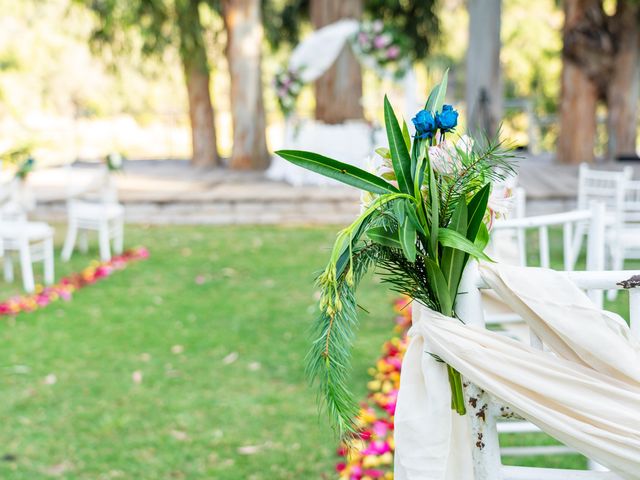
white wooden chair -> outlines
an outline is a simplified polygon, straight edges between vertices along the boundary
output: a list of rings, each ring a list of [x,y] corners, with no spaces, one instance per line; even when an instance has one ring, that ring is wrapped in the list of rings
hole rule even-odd
[[[549,234],[550,229],[556,227],[562,229],[562,249],[564,270],[570,271],[574,269],[576,261],[579,256],[581,245],[574,242],[576,235],[583,235],[587,232],[587,270],[605,270],[605,207],[603,203],[594,202],[586,208],[561,213],[528,217],[514,218],[495,222],[492,233],[492,240],[488,250],[501,259],[501,249],[511,247],[515,248],[513,263],[522,266],[531,266],[528,261],[527,232],[531,230],[538,230],[538,238],[539,266],[546,268],[551,268],[551,246]],[[514,245],[500,245],[500,241],[510,237],[501,235],[508,232],[515,240]],[[593,299],[599,305],[603,304],[594,295]]]
[[[609,471],[586,471],[508,466],[502,465],[499,438],[498,420],[511,413],[497,402],[486,392],[473,385],[468,385],[466,394],[479,400],[472,404],[468,402],[468,414],[471,420],[473,438],[481,438],[482,445],[474,447],[473,454],[475,480],[612,480],[621,480],[619,476]],[[466,294],[457,296],[456,313],[465,324],[485,327],[481,289],[488,288],[479,275],[476,269],[471,268],[463,278],[460,290]],[[640,273],[636,271],[589,271],[587,272],[567,272],[571,279],[578,287],[587,291],[607,289],[622,289],[617,283]],[[629,290],[631,332],[640,339],[640,288]],[[530,331],[531,343],[542,350],[542,343],[534,333]]]
[[[81,251],[86,252],[88,248],[87,241],[87,233],[94,230],[98,235],[100,259],[107,262],[111,257],[111,243],[113,239],[113,249],[116,254],[122,253],[124,236],[124,207],[117,201],[117,189],[108,169],[104,165],[98,175],[88,184],[80,188],[69,188],[67,205],[68,215],[68,229],[61,257],[65,261],[69,260],[73,252],[78,236]]]
[[[623,269],[625,249],[617,247],[623,243],[622,239],[625,234],[624,222],[625,198],[627,187],[633,175],[632,167],[626,167],[621,171],[594,170],[584,163],[580,165],[577,204],[578,209],[587,209],[592,201],[604,203],[606,211],[606,227],[607,231],[606,240],[613,270]],[[578,226],[575,236],[572,250],[574,254],[573,263],[576,261],[586,230],[583,226]],[[610,299],[614,299],[616,290],[611,292]]]
[[[14,270],[13,263],[15,255],[19,258],[24,289],[30,293],[35,291],[35,283],[33,271],[33,264],[37,262],[43,262],[44,270],[44,284],[51,285],[54,281],[54,247],[53,240],[54,230],[47,223],[27,221],[26,209],[30,206],[21,204],[20,200],[28,197],[22,193],[23,184],[14,179],[10,185],[6,185],[0,201],[0,236],[3,248],[4,264],[4,279],[11,283],[14,279]]]
[[[640,181],[627,181],[625,185],[624,194],[622,198],[621,214],[618,218],[619,222],[608,234],[608,241],[611,251],[613,268],[618,270],[624,268],[624,261],[627,259],[640,259]]]
[[[516,258],[514,263],[523,266],[530,266],[527,257],[527,231],[537,230],[540,267],[551,268],[551,258],[549,228],[562,228],[563,244],[562,250],[564,270],[571,271],[574,266],[573,237],[578,227],[586,227],[588,234],[586,269],[600,271],[605,269],[605,236],[604,204],[594,202],[589,209],[572,211],[556,214],[517,218],[495,222],[490,249],[497,257],[501,249],[500,240],[506,241],[502,248],[515,247]],[[507,334],[514,334],[514,326],[523,327],[523,318],[509,310],[491,309],[494,304],[491,295],[486,292],[484,302],[484,324],[494,327],[499,326],[505,329]],[[502,455],[522,457],[545,455],[561,455],[573,452],[569,447],[561,446],[540,446],[536,447],[516,446],[502,448]],[[498,422],[498,432],[508,434],[522,434],[540,432],[539,428],[529,422],[521,421]],[[588,292],[591,299],[600,308],[603,304],[602,291],[592,290]]]

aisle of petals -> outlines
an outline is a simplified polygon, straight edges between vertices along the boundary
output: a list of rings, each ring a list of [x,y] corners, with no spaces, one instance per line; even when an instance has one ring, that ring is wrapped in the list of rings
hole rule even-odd
[[[335,466],[341,480],[367,480],[380,479],[389,480],[393,478],[393,457],[394,445],[393,440],[394,416],[399,385],[402,359],[408,345],[407,331],[411,324],[411,310],[406,297],[396,301],[393,309],[397,312],[395,331],[396,335],[383,345],[381,357],[369,371],[372,378],[368,383],[369,394],[366,401],[362,404],[358,420],[361,428],[360,437],[352,451],[348,452],[344,447],[340,447],[337,452],[343,459]]]
[[[21,295],[0,303],[0,316],[13,315],[24,312],[31,312],[43,308],[60,299],[70,300],[74,292],[109,276],[115,272],[124,269],[130,262],[148,258],[149,254],[145,247],[137,247],[114,257],[110,261],[102,262],[94,261],[80,272],[64,277],[57,283],[51,286],[43,287],[38,285],[34,294]]]

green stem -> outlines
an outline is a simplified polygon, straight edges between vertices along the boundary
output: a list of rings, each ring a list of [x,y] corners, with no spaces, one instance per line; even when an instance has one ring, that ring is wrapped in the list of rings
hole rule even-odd
[[[447,367],[449,379],[451,390],[451,399],[452,409],[456,411],[460,415],[466,415],[466,410],[462,382],[461,378],[461,374],[448,364]]]

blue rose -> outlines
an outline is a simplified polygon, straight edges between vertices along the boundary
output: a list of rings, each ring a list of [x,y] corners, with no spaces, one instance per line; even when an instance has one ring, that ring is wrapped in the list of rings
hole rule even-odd
[[[417,114],[412,120],[416,130],[416,138],[423,139],[427,138],[431,138],[434,136],[436,129],[436,121],[433,116],[431,112],[427,110],[420,110]]]
[[[454,110],[451,105],[443,105],[442,112],[436,114],[435,121],[436,119],[437,128],[444,132],[449,132],[453,130],[457,125],[458,116],[458,112]]]

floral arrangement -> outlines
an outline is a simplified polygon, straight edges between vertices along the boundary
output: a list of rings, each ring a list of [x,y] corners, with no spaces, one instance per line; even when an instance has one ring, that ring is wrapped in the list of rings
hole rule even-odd
[[[274,79],[274,86],[280,108],[286,118],[294,111],[296,102],[304,83],[301,78],[299,71],[287,69],[277,73]]]
[[[137,247],[111,259],[105,262],[93,262],[82,271],[63,278],[57,284],[44,287],[39,284],[36,288],[36,293],[15,297],[0,303],[0,316],[13,315],[25,312],[30,312],[41,309],[58,300],[70,300],[74,292],[109,276],[115,272],[124,269],[130,262],[148,258],[149,254],[147,249],[143,247]]]
[[[320,313],[314,325],[315,338],[307,359],[307,373],[318,382],[323,402],[337,430],[345,440],[357,438],[359,429],[356,419],[359,410],[348,386],[351,349],[358,320],[356,294],[359,281],[369,269],[376,267],[391,288],[447,316],[455,316],[454,303],[462,273],[470,257],[488,260],[484,250],[489,240],[487,224],[492,217],[488,207],[493,181],[502,180],[512,173],[512,151],[498,140],[461,138],[455,145],[445,138],[456,128],[458,115],[452,106],[444,104],[447,81],[446,72],[442,82],[432,90],[424,108],[412,119],[416,131],[413,140],[405,122],[401,127],[387,97],[384,103],[384,115],[389,148],[377,150],[387,170],[376,175],[353,166],[312,152],[286,150],[275,152],[289,162],[363,190],[365,203],[363,211],[353,223],[338,233],[328,264],[317,280],[321,290]],[[452,408],[461,415],[466,414],[460,374],[448,365],[449,378],[452,391]]]
[[[15,176],[18,179],[24,181],[32,170],[34,169],[35,164],[35,160],[32,156],[28,156],[25,160],[21,162],[16,171]]]
[[[340,480],[359,480],[378,479],[391,480],[393,476],[393,455],[395,448],[393,439],[395,407],[400,383],[402,360],[409,343],[406,333],[411,323],[410,299],[403,297],[396,301],[394,308],[396,312],[396,335],[383,345],[382,355],[369,372],[372,378],[367,385],[369,394],[366,402],[362,405],[356,421],[360,429],[356,443],[356,448],[348,449],[346,445],[342,445],[337,452],[342,459],[336,466]]]
[[[409,42],[406,37],[396,30],[386,25],[379,19],[372,22],[362,22],[358,31],[351,40],[354,51],[366,65],[374,69],[380,77],[391,76],[396,79],[402,78],[410,66],[408,46]]]
[[[116,152],[112,152],[107,155],[104,160],[107,167],[109,171],[121,171],[123,167],[123,159],[122,155]]]

